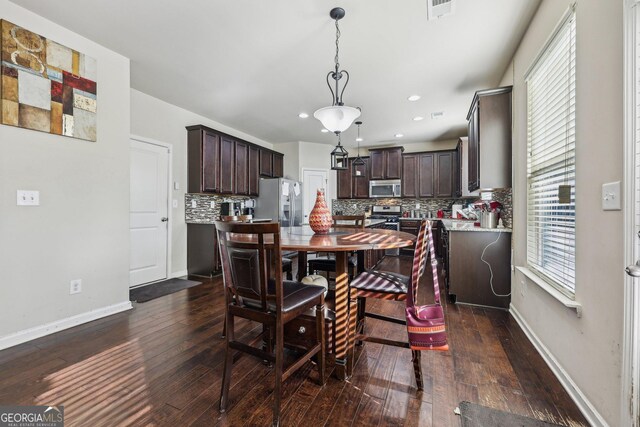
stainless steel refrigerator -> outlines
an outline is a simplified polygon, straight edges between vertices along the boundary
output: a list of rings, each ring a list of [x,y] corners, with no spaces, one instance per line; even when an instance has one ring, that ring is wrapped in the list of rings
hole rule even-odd
[[[303,207],[302,184],[297,181],[281,178],[273,178],[269,179],[261,178],[259,184],[259,195],[256,199],[254,217],[258,219],[268,218],[279,221],[282,227],[294,226],[298,226],[302,225],[303,213]]]

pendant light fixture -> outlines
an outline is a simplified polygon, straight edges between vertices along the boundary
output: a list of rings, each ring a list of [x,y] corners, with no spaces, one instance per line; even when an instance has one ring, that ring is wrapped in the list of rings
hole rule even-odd
[[[339,43],[340,33],[338,21],[345,16],[345,9],[337,7],[330,10],[330,17],[335,20],[336,34],[336,38],[335,69],[327,74],[327,83],[332,94],[332,105],[327,107],[321,108],[314,112],[314,117],[319,120],[326,129],[333,132],[337,135],[350,127],[354,120],[360,116],[360,109],[353,107],[345,106],[342,99],[343,93],[349,81],[349,73],[345,70],[340,70],[339,55]],[[340,90],[340,79],[345,78],[342,90]],[[333,83],[335,87],[335,92],[333,87],[330,79],[333,79]]]
[[[339,132],[337,132],[338,140],[338,144],[331,153],[331,170],[343,170],[347,169],[348,165],[348,153],[341,144],[341,137]]]
[[[360,126],[362,125],[362,121],[356,121],[355,123],[357,126],[357,136],[356,140],[358,144],[358,148],[357,157],[353,160],[351,165],[352,167],[352,176],[357,177],[366,176],[366,163],[360,156],[360,142],[363,140],[360,136]]]

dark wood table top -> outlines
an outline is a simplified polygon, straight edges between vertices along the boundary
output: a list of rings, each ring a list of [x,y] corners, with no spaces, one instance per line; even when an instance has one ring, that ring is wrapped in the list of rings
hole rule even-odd
[[[345,228],[331,229],[328,234],[321,235],[315,234],[309,226],[302,226],[298,227],[281,227],[281,246],[283,250],[308,251],[327,251],[331,252],[378,249],[391,249],[404,247],[412,245],[416,237],[412,234],[398,231],[381,229],[373,229]],[[232,239],[238,241],[242,240],[249,241],[253,240],[250,236],[245,235],[239,240],[234,235]]]

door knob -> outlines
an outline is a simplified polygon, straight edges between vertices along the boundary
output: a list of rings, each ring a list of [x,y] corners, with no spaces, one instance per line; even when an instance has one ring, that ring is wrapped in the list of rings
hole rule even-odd
[[[166,217],[162,217],[161,220],[163,222],[167,222],[168,220],[168,218]]]
[[[638,260],[635,264],[628,266],[625,270],[628,275],[634,277],[640,277],[640,260]]]

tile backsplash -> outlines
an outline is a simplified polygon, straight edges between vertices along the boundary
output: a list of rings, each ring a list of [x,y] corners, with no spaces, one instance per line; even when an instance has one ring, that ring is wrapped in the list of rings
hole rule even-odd
[[[388,198],[389,199],[334,199],[332,204],[333,214],[337,211],[342,212],[343,215],[358,215],[370,210],[371,205],[402,205],[402,212],[409,211],[415,211],[420,215],[430,212],[436,212],[441,209],[445,211],[450,217],[452,204],[458,204],[467,205],[479,199],[479,197],[470,197],[472,198],[432,199]],[[503,206],[503,210],[501,214],[505,227],[511,227],[512,215],[512,193],[511,188],[493,190],[495,200],[500,202]],[[420,209],[416,209],[416,204],[420,204]]]
[[[190,223],[199,223],[210,224],[219,219],[220,213],[220,203],[227,201],[241,201],[251,199],[246,196],[228,196],[204,194],[188,194],[185,195],[185,222]],[[196,202],[194,208],[192,202]],[[213,202],[213,209],[211,206],[211,202]]]

